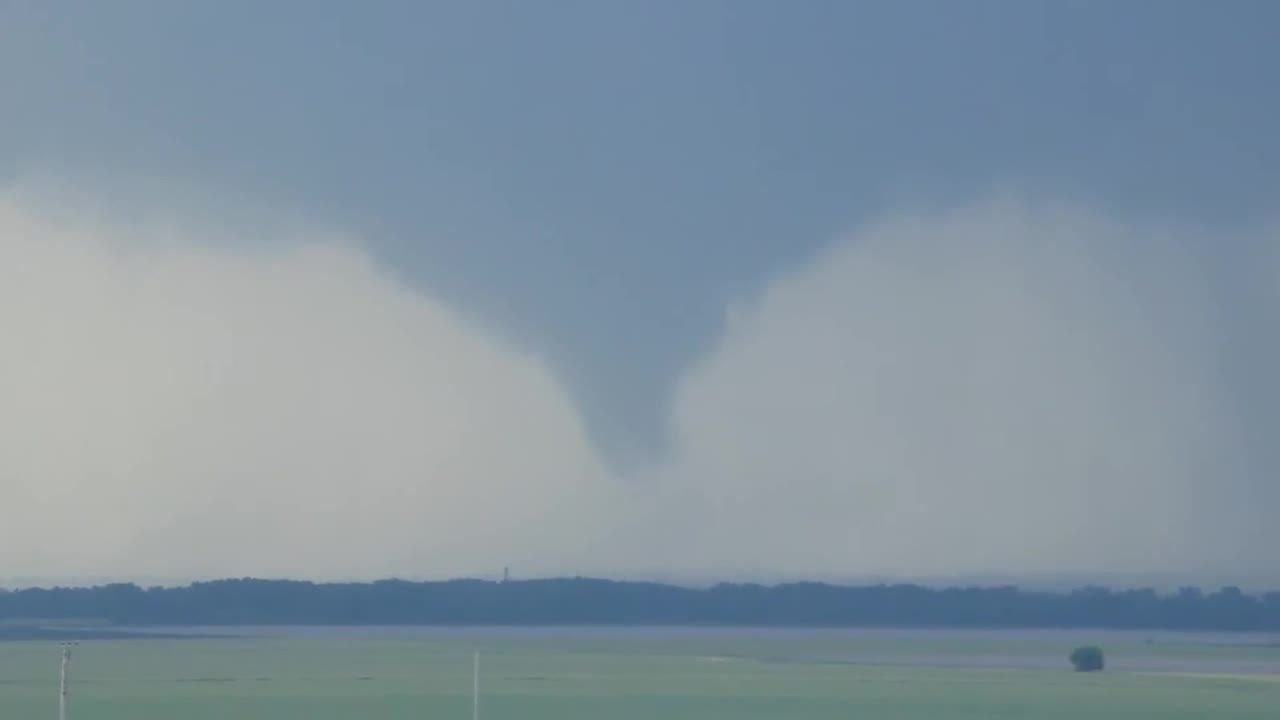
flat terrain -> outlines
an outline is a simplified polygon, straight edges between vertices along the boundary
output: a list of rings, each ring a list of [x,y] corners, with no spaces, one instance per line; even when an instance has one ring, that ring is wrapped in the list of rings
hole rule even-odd
[[[89,640],[75,649],[72,706],[74,720],[350,719],[469,718],[472,649],[482,651],[482,706],[485,719],[521,718],[670,720],[720,718],[930,718],[1273,718],[1280,703],[1280,649],[1271,637],[1087,632],[665,630],[336,628],[238,629],[252,637],[180,639]],[[0,642],[0,719],[55,718],[59,648],[48,641]],[[1073,646],[1095,640],[1108,652],[1109,670],[1101,675],[1070,673],[1065,658]]]

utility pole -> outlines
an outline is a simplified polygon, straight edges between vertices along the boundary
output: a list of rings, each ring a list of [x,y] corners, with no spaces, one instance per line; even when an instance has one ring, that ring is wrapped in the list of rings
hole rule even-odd
[[[71,647],[78,643],[70,642],[65,642],[61,644],[62,649],[60,691],[59,702],[59,720],[67,720],[68,716],[69,686],[69,670],[71,659]]]
[[[479,720],[480,716],[479,703],[479,689],[480,653],[477,651],[474,656],[473,675],[473,720]]]

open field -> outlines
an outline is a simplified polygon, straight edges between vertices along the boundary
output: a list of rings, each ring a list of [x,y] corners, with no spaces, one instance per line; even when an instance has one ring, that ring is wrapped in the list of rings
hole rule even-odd
[[[256,637],[90,641],[78,646],[73,666],[73,720],[348,719],[469,717],[472,649],[482,651],[484,718],[629,719],[783,718],[798,720],[862,717],[891,718],[1273,718],[1280,701],[1280,648],[1260,637],[1116,633],[1030,632],[497,629],[350,629],[254,629]],[[58,645],[46,642],[0,642],[0,719],[56,718]],[[1065,657],[1073,645],[1096,639],[1108,652],[1110,672],[1083,676],[1068,671]]]

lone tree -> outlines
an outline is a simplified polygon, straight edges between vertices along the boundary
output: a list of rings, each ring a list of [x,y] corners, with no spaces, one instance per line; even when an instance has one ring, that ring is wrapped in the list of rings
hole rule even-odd
[[[1077,672],[1088,672],[1101,671],[1104,667],[1104,656],[1101,648],[1094,646],[1083,646],[1075,649],[1069,657],[1071,663]]]

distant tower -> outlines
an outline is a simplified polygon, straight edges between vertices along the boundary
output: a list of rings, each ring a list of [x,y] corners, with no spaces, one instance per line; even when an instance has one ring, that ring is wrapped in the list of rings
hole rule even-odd
[[[505,583],[509,582],[510,576],[509,570],[509,566],[504,568],[503,577],[502,581],[505,585]]]

